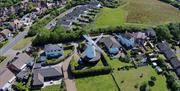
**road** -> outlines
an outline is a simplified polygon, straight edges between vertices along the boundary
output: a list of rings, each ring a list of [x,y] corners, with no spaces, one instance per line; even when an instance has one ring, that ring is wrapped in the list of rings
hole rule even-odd
[[[2,55],[6,53],[6,52],[12,48],[22,39],[27,35],[28,31],[27,30],[23,30],[25,31],[19,33],[16,37],[10,40],[8,44],[0,49],[0,55]]]
[[[68,10],[66,10],[66,11],[62,13],[58,16],[49,22],[45,27],[45,28],[50,29],[51,29],[56,26],[56,24],[58,20],[59,19],[63,17],[67,14],[71,12],[77,7],[79,6],[77,6],[72,8]]]

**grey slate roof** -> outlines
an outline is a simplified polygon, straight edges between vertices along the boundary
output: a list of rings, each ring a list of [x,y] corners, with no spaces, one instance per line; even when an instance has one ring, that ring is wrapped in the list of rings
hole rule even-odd
[[[176,56],[174,59],[173,57],[170,61],[170,62],[174,69],[176,69],[180,67],[180,62]]]
[[[164,51],[165,57],[169,60],[172,58],[176,57],[175,53],[169,48],[168,50]]]
[[[51,77],[62,76],[62,74],[61,67],[51,67],[49,68],[44,68],[38,69],[34,69],[33,74],[33,81],[32,85],[34,86],[39,85],[43,85],[44,83],[44,79],[47,78]]]
[[[157,46],[158,47],[160,51],[165,52],[163,51],[169,50],[169,44],[165,41],[161,43],[158,43]]]
[[[110,36],[109,37],[105,37],[103,38],[98,42],[103,43],[104,43],[106,47],[106,48],[110,49],[111,48],[121,48],[121,45],[119,43],[114,37]]]
[[[13,60],[11,63],[12,66],[13,64],[16,68],[21,69],[21,67],[25,64],[30,63],[28,62],[34,61],[32,60],[34,59],[25,53],[21,53],[23,54],[19,54],[17,57],[17,59]]]

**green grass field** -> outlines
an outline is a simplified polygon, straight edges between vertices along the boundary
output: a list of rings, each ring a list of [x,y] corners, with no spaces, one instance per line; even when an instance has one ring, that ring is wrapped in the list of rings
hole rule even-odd
[[[135,86],[136,85],[138,84],[138,88],[142,83],[147,82],[150,80],[151,76],[155,76],[157,80],[156,79],[155,84],[152,88],[151,86],[151,91],[168,91],[167,87],[166,86],[166,78],[164,76],[158,75],[154,69],[150,66],[138,67],[140,68],[134,69],[134,68],[132,69],[123,71],[123,70],[118,71],[117,69],[118,67],[122,67],[126,65],[132,65],[129,63],[123,63],[118,60],[110,60],[110,62],[111,66],[115,69],[113,73],[115,77],[116,81],[117,79],[118,85],[119,85],[121,90],[124,91],[139,91],[139,88],[136,89]],[[140,77],[142,73],[143,75],[143,76],[141,79]],[[120,82],[125,81],[122,83]]]
[[[112,26],[112,27],[121,25],[125,23],[126,21],[126,12],[119,7],[119,8],[114,9],[108,8],[103,8],[98,16],[97,16],[95,24],[97,28],[98,26],[98,28],[101,27],[105,27]]]
[[[157,25],[164,24],[172,22],[176,22],[180,21],[180,11],[168,4],[161,2],[157,0],[121,0],[127,3],[124,4],[124,5],[114,9],[107,8],[103,8],[98,16],[96,17],[94,25],[96,28],[103,27],[114,26],[123,25],[127,25],[138,26],[147,27]]]
[[[61,91],[60,88],[60,83],[59,85],[55,85],[49,86],[46,87],[41,89],[42,90],[30,90],[33,91]]]
[[[118,90],[111,76],[112,75],[103,75],[99,76],[96,76],[84,78],[80,78],[75,80],[76,82],[76,86],[78,91],[118,91]]]
[[[12,48],[15,50],[20,50],[24,48],[30,43],[31,43],[34,37],[27,37],[29,38],[25,38],[23,39],[19,42]]]

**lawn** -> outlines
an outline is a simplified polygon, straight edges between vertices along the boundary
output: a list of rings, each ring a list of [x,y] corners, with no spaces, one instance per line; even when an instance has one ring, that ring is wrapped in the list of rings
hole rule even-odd
[[[150,80],[151,76],[155,76],[157,80],[156,79],[155,84],[152,88],[151,86],[151,91],[168,91],[166,85],[166,78],[164,76],[158,75],[154,69],[150,66],[138,67],[140,68],[135,69],[133,68],[129,70],[122,70],[118,71],[117,69],[118,67],[122,67],[128,65],[128,66],[132,64],[128,63],[122,63],[121,61],[117,60],[111,60],[109,61],[111,65],[114,69],[115,69],[113,73],[115,77],[116,81],[117,79],[118,85],[119,85],[121,90],[124,91],[139,91],[139,89],[137,89],[133,86],[138,85],[138,87],[144,82],[148,82]],[[143,76],[141,79],[140,77],[142,73],[143,75]],[[120,82],[125,81],[122,83]]]
[[[21,41],[16,44],[13,48],[15,50],[20,50],[24,48],[30,43],[31,43],[34,37],[28,37],[21,40]]]
[[[111,76],[112,75],[99,75],[101,76],[96,76],[84,78],[80,78],[75,80],[76,82],[76,86],[78,91],[118,91],[118,90]]]
[[[125,25],[139,26],[143,27],[147,27],[156,25],[165,24],[172,22],[176,22],[180,21],[180,11],[168,4],[161,2],[157,0],[122,0],[123,2],[127,2],[126,3],[118,8],[111,9],[109,8],[103,8],[100,13],[96,18],[94,24],[93,22],[93,26],[95,26],[95,28],[112,26]]]
[[[126,12],[125,11],[121,9],[121,7],[113,9],[109,8],[103,8],[98,16],[97,16],[95,24],[97,28],[101,27],[105,27],[112,26],[112,27],[121,25],[125,23],[126,21]]]
[[[46,87],[41,89],[42,90],[30,90],[33,91],[60,91],[60,83],[59,85],[55,85],[47,86]]]

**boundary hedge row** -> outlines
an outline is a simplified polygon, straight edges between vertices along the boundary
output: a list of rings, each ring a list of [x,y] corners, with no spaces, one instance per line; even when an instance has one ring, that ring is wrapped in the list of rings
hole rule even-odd
[[[72,72],[76,79],[77,78],[85,77],[92,76],[100,75],[109,74],[112,70],[112,69],[108,62],[107,63],[108,59],[105,55],[107,54],[103,54],[102,57],[102,62],[104,66],[105,67],[94,67],[90,69],[82,70],[75,70],[75,65],[77,65],[77,63],[74,63],[77,61],[73,58],[70,63],[70,67]]]

